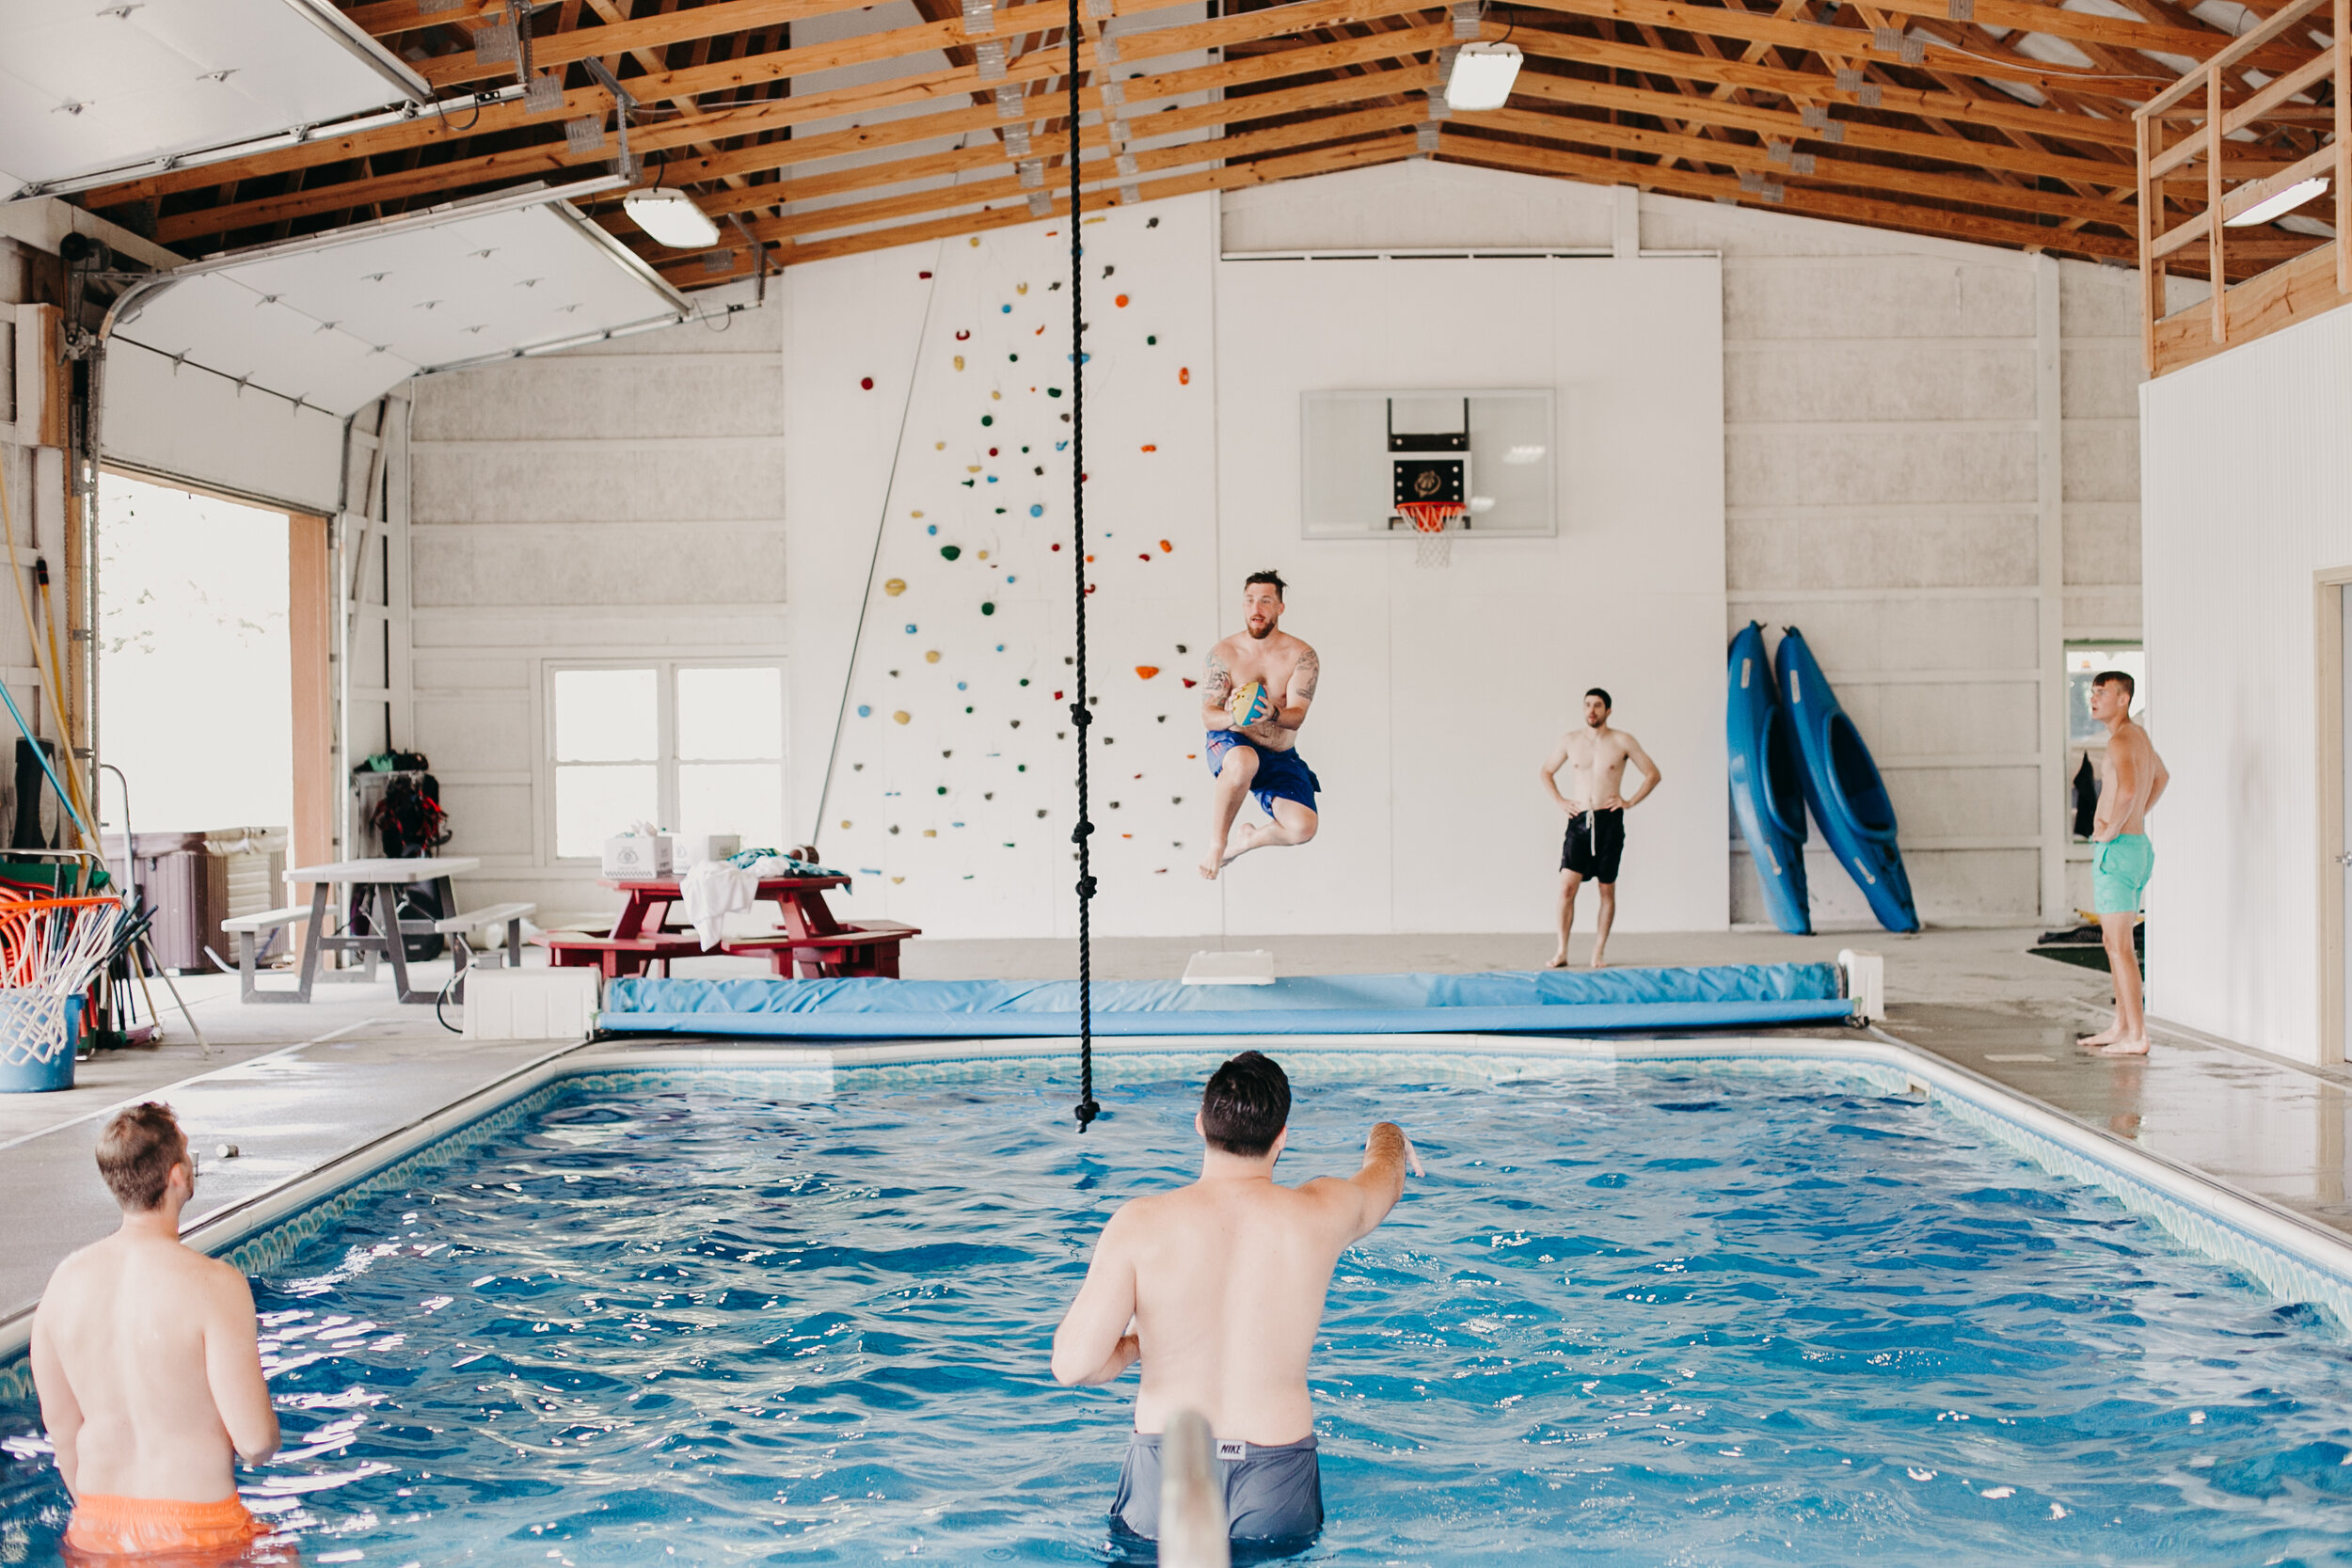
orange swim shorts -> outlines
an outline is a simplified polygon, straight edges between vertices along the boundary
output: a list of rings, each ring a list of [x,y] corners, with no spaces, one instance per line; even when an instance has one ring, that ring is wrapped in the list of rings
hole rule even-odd
[[[85,1559],[144,1558],[224,1562],[232,1561],[265,1532],[234,1494],[228,1497],[208,1502],[89,1495],[78,1497],[64,1540],[70,1555]]]

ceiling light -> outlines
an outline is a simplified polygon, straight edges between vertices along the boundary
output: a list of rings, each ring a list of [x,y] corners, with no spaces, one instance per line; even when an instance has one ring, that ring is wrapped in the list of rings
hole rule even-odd
[[[1444,96],[1449,108],[1464,111],[1492,110],[1504,106],[1522,62],[1518,47],[1506,43],[1471,42],[1462,45],[1455,54]]]
[[[626,213],[644,232],[661,245],[675,249],[698,249],[714,245],[720,234],[715,223],[696,206],[684,191],[672,188],[633,189],[624,199]]]
[[[2326,176],[2315,176],[2296,182],[2272,195],[2235,215],[2225,217],[2224,226],[2228,228],[2250,227],[2266,224],[2325,193],[2330,182]]]

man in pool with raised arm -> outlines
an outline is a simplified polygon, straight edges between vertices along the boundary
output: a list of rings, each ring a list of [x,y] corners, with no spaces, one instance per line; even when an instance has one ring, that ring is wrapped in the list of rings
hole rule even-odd
[[[236,1560],[263,1531],[240,1502],[234,1482],[234,1462],[265,1463],[278,1449],[279,1430],[258,1355],[256,1312],[246,1276],[179,1241],[179,1220],[195,1184],[195,1163],[170,1108],[152,1101],[117,1113],[99,1133],[97,1165],[122,1211],[119,1229],[61,1261],[43,1294],[32,1329],[31,1358],[41,1411],[59,1471],[75,1502],[64,1541],[76,1560],[165,1557],[176,1563]]]
[[[1273,1171],[1285,1145],[1291,1089],[1279,1065],[1251,1050],[1226,1062],[1209,1081],[1194,1123],[1205,1145],[1200,1179],[1180,1190],[1136,1198],[1115,1212],[1098,1241],[1086,1281],[1056,1334],[1052,1366],[1061,1385],[1107,1384],[1141,1361],[1135,1425],[1111,1513],[1115,1528],[1156,1540],[1161,1485],[1159,1435],[1173,1414],[1189,1408],[1204,1416],[1216,1435],[1230,1536],[1238,1541],[1304,1544],[1324,1521],[1307,1367],[1333,1271],[1342,1252],[1380,1225],[1400,1197],[1412,1149],[1401,1129],[1385,1121],[1371,1128],[1363,1166],[1351,1179],[1319,1178],[1291,1189],[1274,1183]]]
[[[1316,835],[1319,781],[1296,752],[1296,737],[1319,682],[1319,659],[1312,646],[1279,629],[1287,586],[1277,572],[1262,570],[1244,580],[1245,630],[1218,642],[1207,656],[1202,705],[1208,764],[1215,777],[1209,850],[1199,869],[1204,879],[1215,879],[1226,864],[1256,847],[1304,845]],[[1244,798],[1253,792],[1268,821],[1232,827]]]

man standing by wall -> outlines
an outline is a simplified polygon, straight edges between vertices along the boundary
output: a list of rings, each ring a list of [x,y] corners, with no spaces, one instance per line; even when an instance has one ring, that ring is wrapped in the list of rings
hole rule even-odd
[[[1592,968],[1605,967],[1605,950],[1614,916],[1614,888],[1624,847],[1624,812],[1645,800],[1661,780],[1661,772],[1634,737],[1609,725],[1613,703],[1607,690],[1595,687],[1584,695],[1584,729],[1565,734],[1540,768],[1542,785],[1569,818],[1563,848],[1558,915],[1558,948],[1546,967],[1565,968],[1578,891],[1587,876],[1597,883],[1599,902]],[[1624,770],[1629,760],[1646,776],[1631,797],[1620,796]],[[1564,766],[1571,766],[1573,797],[1561,795],[1555,776]]]
[[[2137,685],[2127,673],[2107,670],[2095,677],[2089,699],[2092,716],[2107,728],[2109,737],[2101,768],[2101,790],[2092,832],[2094,908],[2100,922],[2114,987],[2116,1012],[2110,1028],[2077,1042],[2107,1055],[2145,1055],[2148,1046],[2140,976],[2135,947],[2135,931],[2155,859],[2144,819],[2169,784],[2169,774],[2143,727],[2129,717]]]

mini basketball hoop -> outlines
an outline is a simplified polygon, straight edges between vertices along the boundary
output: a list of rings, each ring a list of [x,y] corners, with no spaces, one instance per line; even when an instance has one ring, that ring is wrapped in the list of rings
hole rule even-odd
[[[36,898],[0,904],[0,1063],[11,1068],[53,1065],[72,1046],[69,1003],[87,990],[117,952],[125,924],[122,904],[115,897]]]
[[[1468,514],[1467,506],[1457,501],[1407,501],[1396,502],[1399,513],[1408,520],[1417,534],[1417,565],[1427,568],[1450,566],[1450,539]]]

